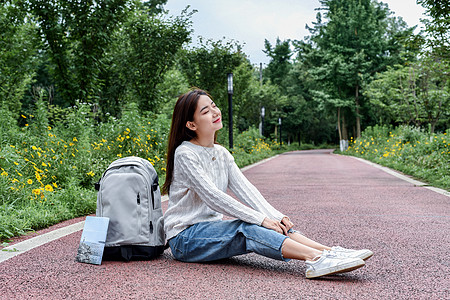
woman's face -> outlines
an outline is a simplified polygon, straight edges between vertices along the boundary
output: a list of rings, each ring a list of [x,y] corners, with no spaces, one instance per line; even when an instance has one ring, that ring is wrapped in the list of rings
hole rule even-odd
[[[188,122],[187,127],[192,130],[196,132],[198,137],[214,135],[215,132],[223,127],[222,120],[221,111],[209,97],[205,95],[201,95],[199,98],[193,120],[192,122]]]

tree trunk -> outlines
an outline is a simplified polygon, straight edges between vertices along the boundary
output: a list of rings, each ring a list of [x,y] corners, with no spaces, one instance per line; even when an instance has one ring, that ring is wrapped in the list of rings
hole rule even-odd
[[[338,107],[337,110],[337,124],[339,137],[339,141],[342,140],[341,124],[340,123],[340,107]]]
[[[348,135],[347,128],[345,120],[345,114],[343,114],[342,117],[342,139],[344,140],[348,140]]]
[[[355,91],[355,97],[356,115],[356,131],[357,129],[356,137],[359,138],[361,137],[361,128],[360,119],[359,102],[359,87],[357,84]]]
[[[275,125],[274,136],[275,134],[275,141],[278,142],[278,138],[277,140],[278,134],[277,125]]]

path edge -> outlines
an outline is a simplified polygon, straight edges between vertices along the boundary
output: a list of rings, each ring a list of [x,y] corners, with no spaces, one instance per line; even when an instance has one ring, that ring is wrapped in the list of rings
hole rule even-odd
[[[415,179],[409,177],[403,174],[398,171],[378,164],[364,159],[362,158],[353,156],[336,154],[332,153],[334,155],[349,157],[360,161],[371,166],[381,170],[385,172],[398,178],[408,182],[416,186],[425,188],[437,193],[441,194],[445,196],[450,197],[450,192],[446,191],[446,190],[431,186],[428,184]]]

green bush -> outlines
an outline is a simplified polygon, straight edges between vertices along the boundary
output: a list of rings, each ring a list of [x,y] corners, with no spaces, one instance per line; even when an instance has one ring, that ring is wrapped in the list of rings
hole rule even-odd
[[[449,130],[443,133],[431,134],[422,129],[408,126],[400,126],[394,129],[387,126],[376,126],[369,127],[362,133],[362,137],[354,141],[350,141],[349,149],[344,154],[357,156],[403,172],[428,182],[433,185],[449,190],[450,188],[450,151],[448,134]]]
[[[259,134],[259,132],[255,127],[250,127],[249,129],[239,134],[237,134],[234,143],[234,148],[230,149],[235,159],[236,164],[240,167],[242,167],[256,162],[274,155],[273,151],[270,144],[264,141]]]
[[[53,127],[49,125],[49,114],[42,96],[37,100],[34,114],[21,116],[23,127],[19,127],[8,113],[1,114],[0,167],[0,239],[4,239],[48,226],[70,218],[93,213],[96,205],[96,195],[93,185],[99,179],[106,168],[111,162],[121,157],[134,155],[147,159],[153,164],[162,181],[165,175],[165,153],[167,136],[170,120],[161,115],[141,116],[135,104],[131,104],[124,109],[121,119],[110,118],[107,122],[95,125],[90,105],[81,103],[67,110],[64,118]]]

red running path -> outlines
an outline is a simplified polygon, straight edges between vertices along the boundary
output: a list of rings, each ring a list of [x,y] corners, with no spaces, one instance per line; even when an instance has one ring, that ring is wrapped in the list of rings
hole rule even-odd
[[[82,231],[69,235],[31,250],[0,263],[0,299],[257,299],[450,299],[450,201],[449,197],[409,183],[351,157],[334,155],[329,151],[318,150],[286,153],[243,172],[275,207],[289,215],[298,229],[310,237],[326,244],[358,248],[366,247],[374,251],[374,256],[366,262],[366,266],[353,272],[309,280],[304,277],[305,266],[303,262],[295,261],[285,263],[250,254],[208,264],[183,263],[173,260],[169,249],[158,259],[151,261],[123,263],[119,262],[105,262],[100,266],[76,263],[74,259]]]

